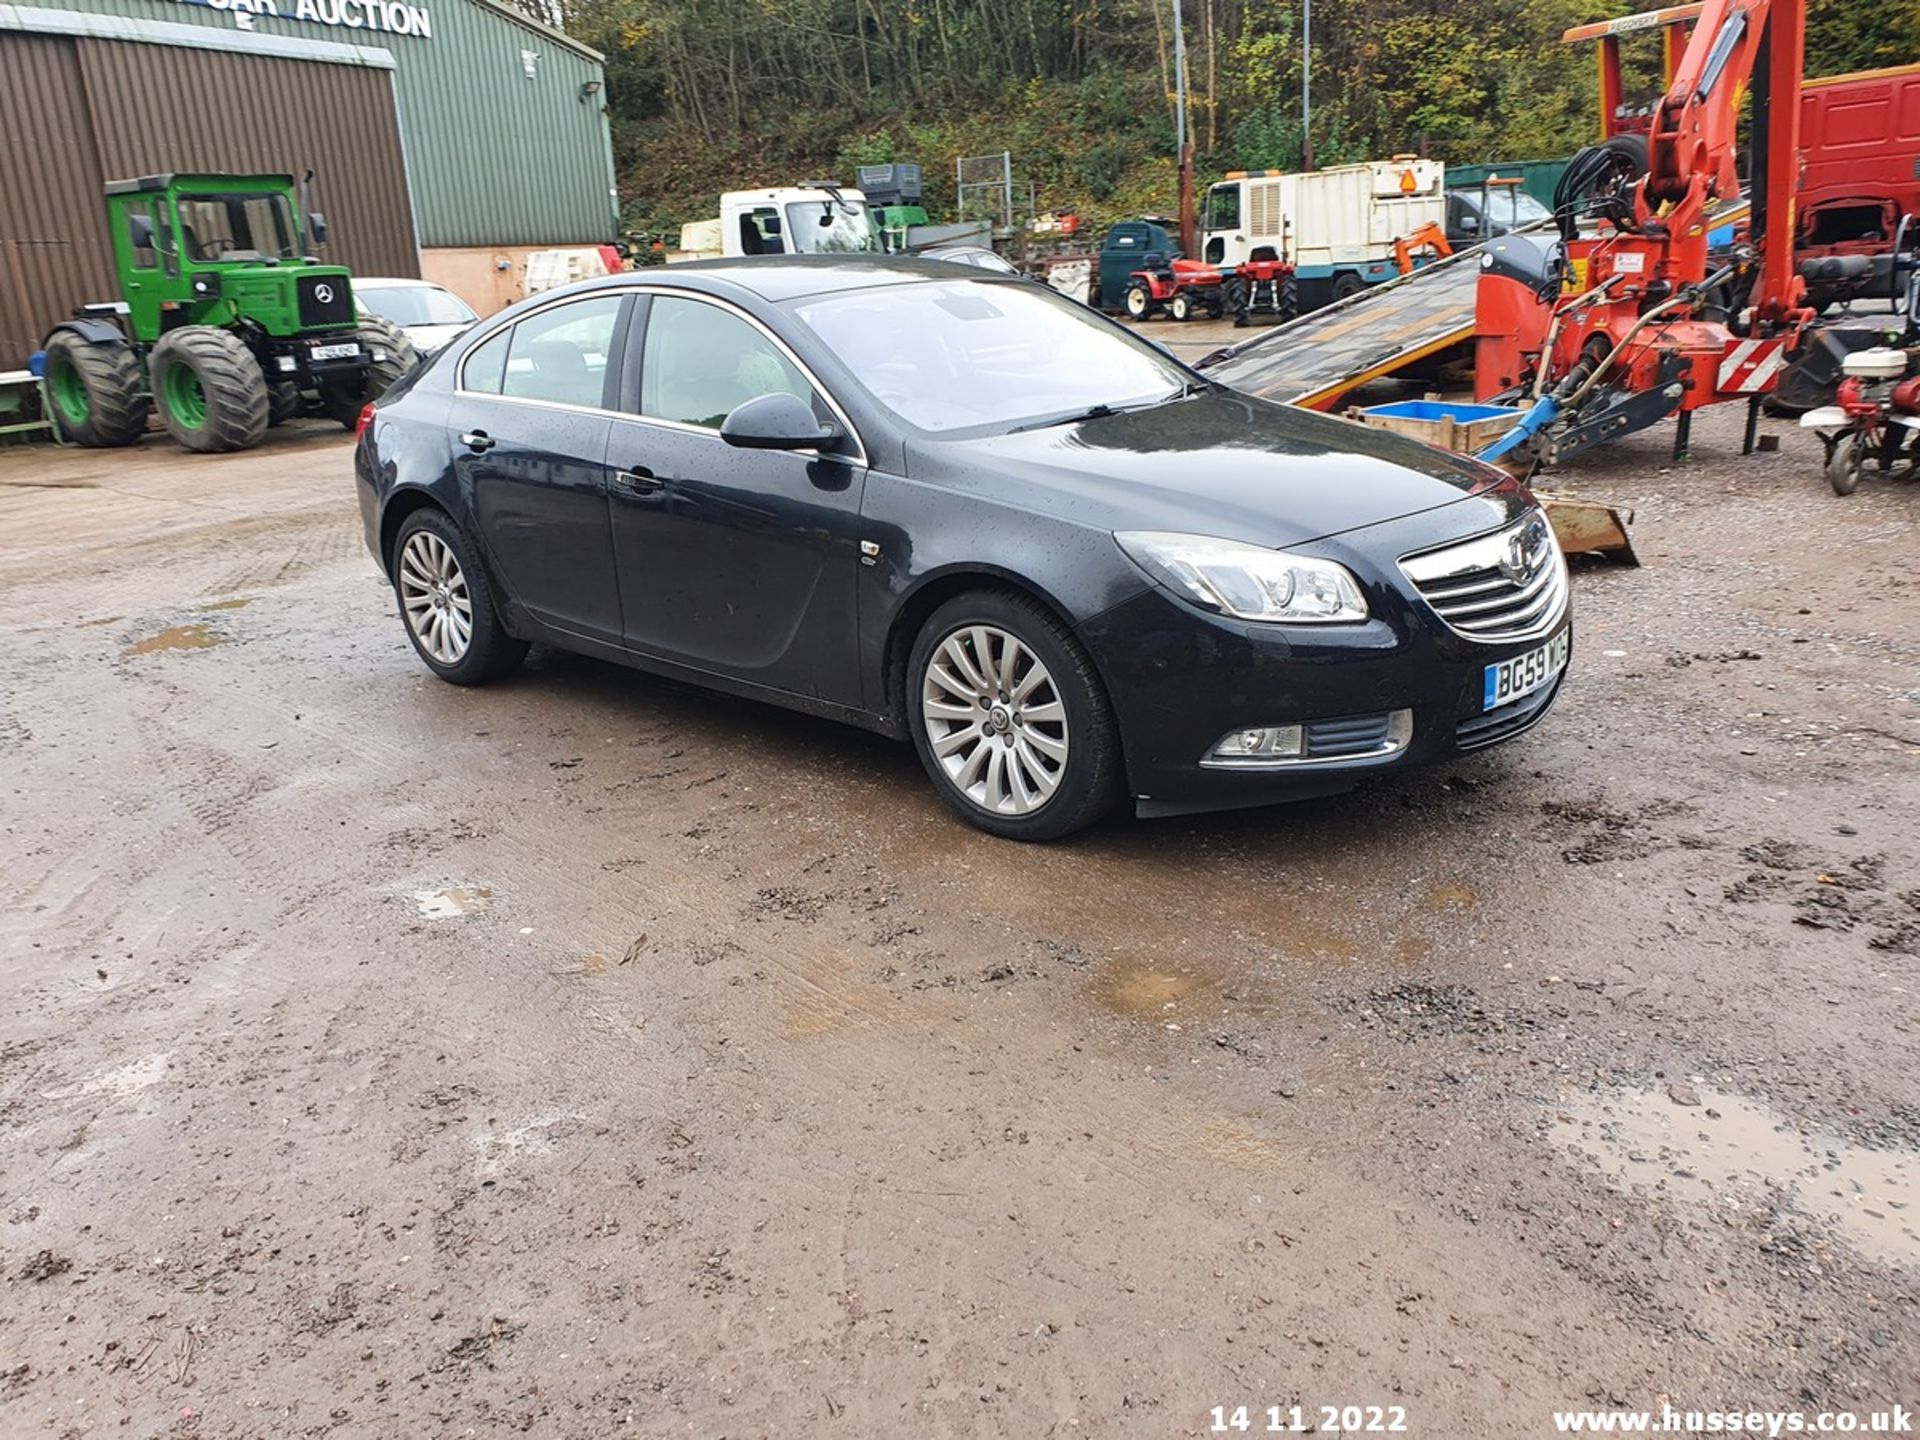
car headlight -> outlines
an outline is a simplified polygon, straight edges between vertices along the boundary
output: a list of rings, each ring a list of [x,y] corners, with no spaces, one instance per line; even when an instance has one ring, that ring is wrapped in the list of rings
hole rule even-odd
[[[1332,561],[1219,538],[1167,532],[1117,532],[1114,538],[1125,553],[1160,582],[1201,607],[1246,620],[1276,623],[1326,623],[1364,621],[1370,614],[1358,583],[1349,571]]]

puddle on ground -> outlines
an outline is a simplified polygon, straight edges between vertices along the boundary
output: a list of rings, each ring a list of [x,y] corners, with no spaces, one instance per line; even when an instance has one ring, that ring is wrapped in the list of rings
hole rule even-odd
[[[418,913],[426,919],[446,919],[472,914],[487,908],[493,893],[489,886],[467,886],[414,892]]]
[[[1699,1106],[1677,1104],[1665,1090],[1633,1093],[1571,1112],[1555,1124],[1552,1138],[1596,1159],[1610,1178],[1633,1189],[1714,1206],[1745,1209],[1775,1203],[1774,1188],[1788,1193],[1797,1209],[1829,1223],[1858,1251],[1890,1264],[1920,1265],[1920,1155],[1912,1151],[1870,1149],[1818,1133],[1803,1133],[1773,1110],[1741,1097],[1694,1087]]]
[[[1464,909],[1477,903],[1478,896],[1474,890],[1462,885],[1447,884],[1434,887],[1426,892],[1425,901],[1427,908],[1435,910]]]
[[[211,630],[207,625],[198,622],[167,628],[128,646],[125,655],[137,656],[166,651],[210,648],[225,643],[224,637]]]
[[[1125,1015],[1156,1018],[1164,1011],[1204,988],[1206,983],[1194,976],[1158,971],[1140,965],[1123,962],[1115,967],[1098,985],[1095,993],[1100,1002],[1110,1009]]]
[[[200,611],[207,612],[232,611],[244,608],[252,602],[252,597],[239,597],[205,604],[198,607]]]

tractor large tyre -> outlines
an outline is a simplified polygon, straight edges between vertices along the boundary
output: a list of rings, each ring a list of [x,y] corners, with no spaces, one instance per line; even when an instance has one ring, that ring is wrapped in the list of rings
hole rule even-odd
[[[1299,286],[1296,276],[1290,275],[1280,283],[1279,304],[1279,315],[1283,321],[1290,321],[1298,317],[1301,312]]]
[[[370,359],[362,381],[356,385],[335,383],[321,386],[322,409],[333,419],[349,430],[356,429],[359,414],[364,405],[379,398],[421,363],[419,354],[403,329],[382,318],[368,316],[354,336],[368,352]]]
[[[123,341],[93,342],[68,329],[49,336],[45,349],[46,377],[52,419],[64,437],[89,448],[122,447],[140,440],[145,431],[149,405],[135,349]]]
[[[1236,327],[1245,327],[1249,322],[1248,314],[1249,304],[1249,289],[1244,281],[1236,276],[1227,280],[1224,287],[1225,295],[1224,305]]]
[[[303,398],[297,383],[289,381],[271,384],[268,388],[269,404],[269,426],[279,426],[296,417],[302,409]]]
[[[165,333],[152,349],[149,364],[153,400],[170,434],[186,449],[204,453],[232,452],[253,447],[265,436],[271,413],[267,381],[257,361],[245,343],[232,332],[209,326],[187,326]]]

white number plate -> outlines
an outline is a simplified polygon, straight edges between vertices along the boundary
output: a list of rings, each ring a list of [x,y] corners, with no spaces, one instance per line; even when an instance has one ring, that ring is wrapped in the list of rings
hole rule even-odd
[[[1563,630],[1545,644],[1530,651],[1486,667],[1484,673],[1483,710],[1489,711],[1517,700],[1549,684],[1567,665],[1570,652],[1570,630]]]
[[[357,357],[360,352],[360,347],[356,341],[336,344],[314,346],[309,353],[311,358],[317,360],[331,360]]]

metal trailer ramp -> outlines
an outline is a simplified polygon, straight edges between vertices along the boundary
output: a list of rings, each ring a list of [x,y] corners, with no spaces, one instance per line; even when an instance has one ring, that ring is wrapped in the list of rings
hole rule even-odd
[[[1263,334],[1203,358],[1196,367],[1223,384],[1260,397],[1322,410],[1331,409],[1343,396],[1362,385],[1473,339],[1480,249],[1476,247],[1428,264],[1405,275],[1270,329]]]

